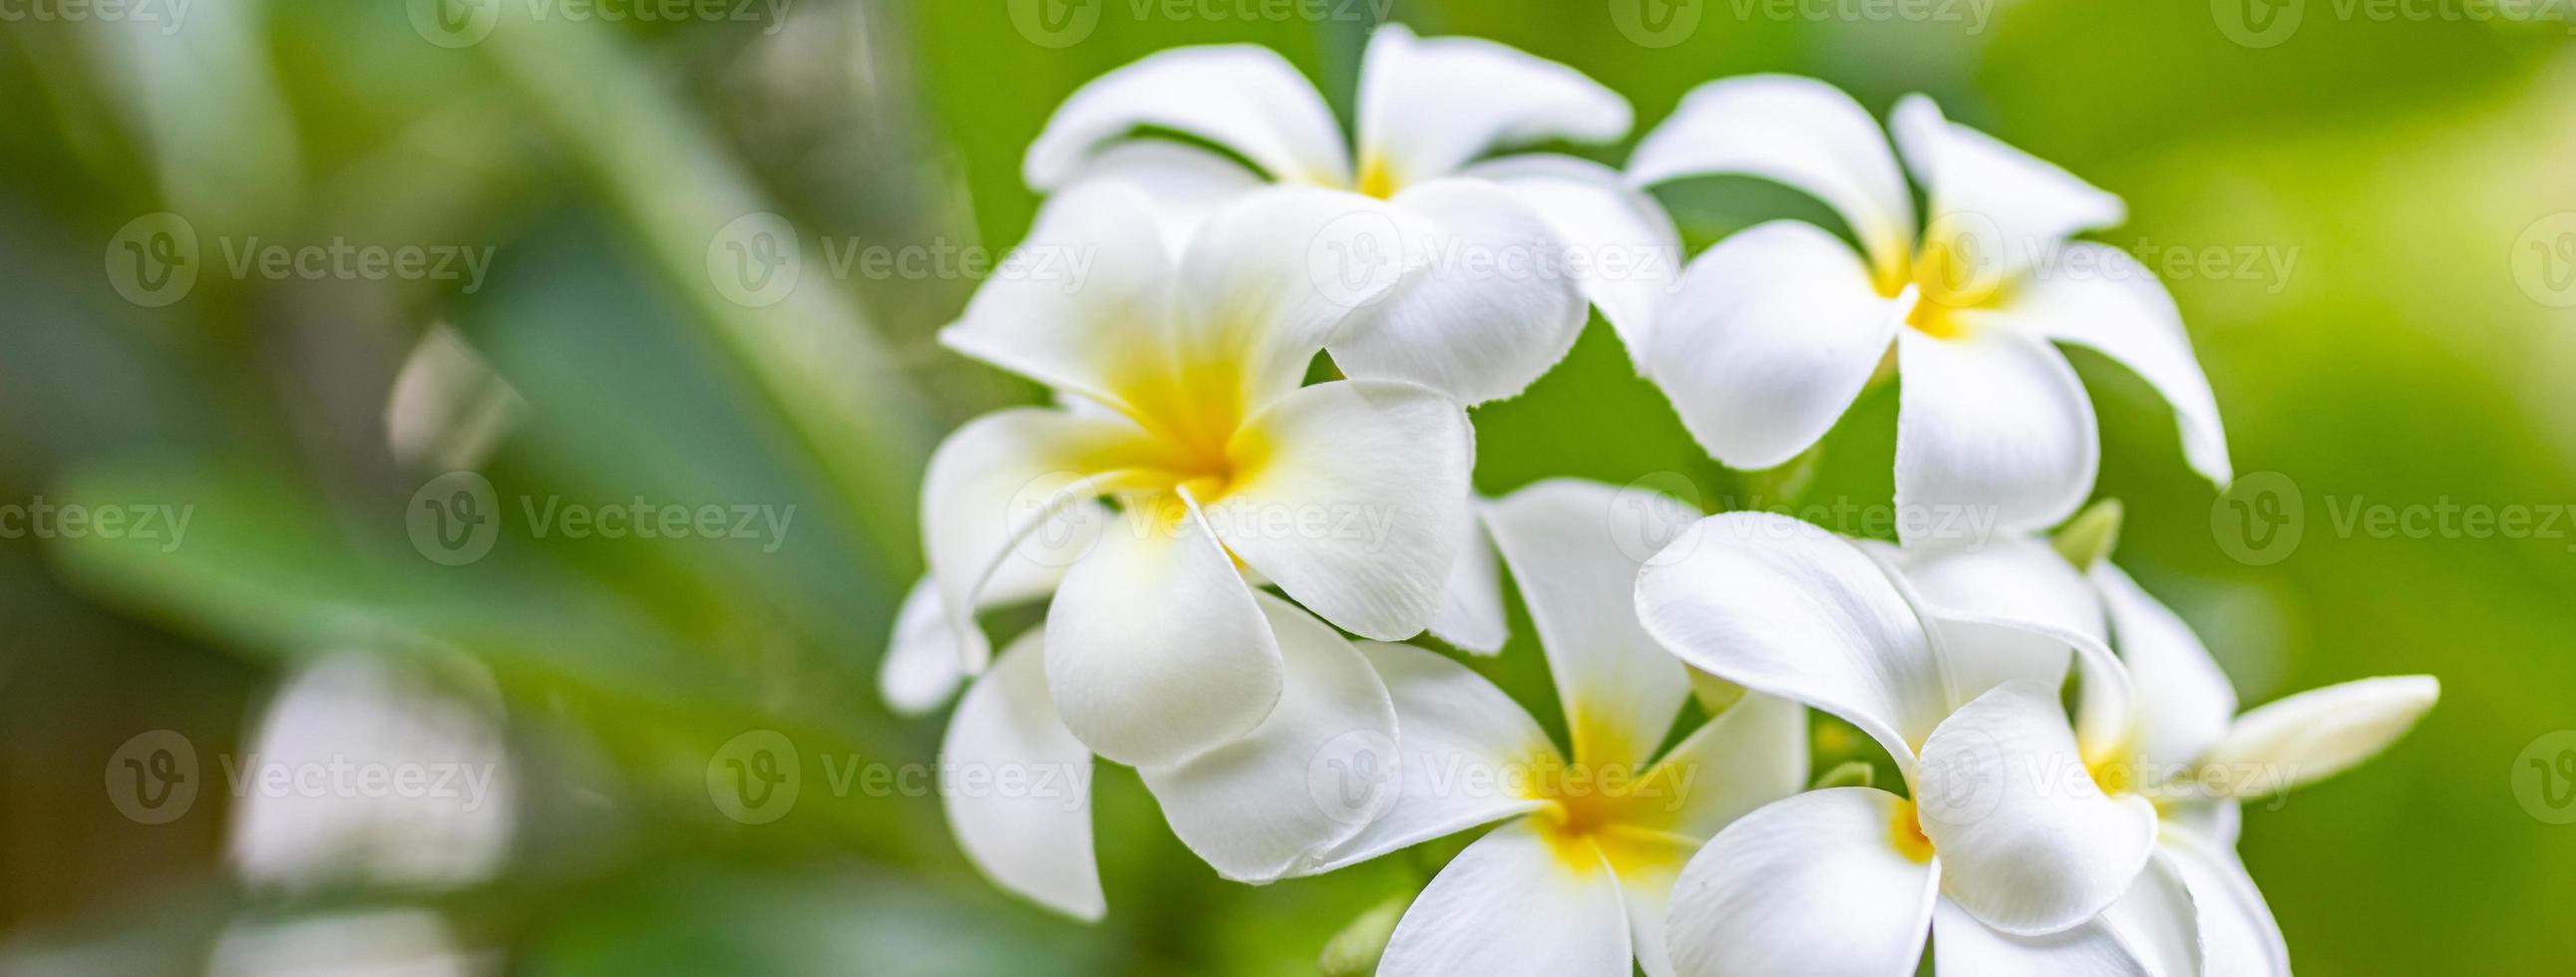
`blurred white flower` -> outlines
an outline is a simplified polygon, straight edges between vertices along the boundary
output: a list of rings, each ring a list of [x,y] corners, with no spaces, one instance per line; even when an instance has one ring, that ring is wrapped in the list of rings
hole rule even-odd
[[[1917,510],[1991,512],[2006,531],[2042,529],[2071,515],[2091,491],[2100,451],[2092,404],[2055,341],[2094,348],[2134,370],[2173,404],[2190,466],[2223,487],[2231,471],[2217,407],[2169,294],[2141,265],[2122,251],[2069,236],[2124,220],[2121,200],[1975,130],[1948,122],[1930,99],[1910,95],[1893,112],[1894,143],[1928,199],[1929,219],[1919,226],[1905,177],[1875,121],[1846,94],[1813,79],[1766,75],[1725,79],[1699,87],[1636,149],[1628,175],[1641,186],[1704,174],[1747,174],[1813,193],[1842,216],[1859,242],[1859,254],[1829,231],[1798,221],[1774,221],[1738,233],[1694,259],[1641,360],[1702,446],[1728,466],[1758,470],[1786,463],[1821,438],[1890,360],[1902,378],[1895,469],[1897,503]],[[1944,534],[1943,521],[1906,520],[1907,541]]]
[[[1633,119],[1624,99],[1575,70],[1478,37],[1419,38],[1402,25],[1387,24],[1372,35],[1360,72],[1355,153],[1316,89],[1276,52],[1250,45],[1186,47],[1158,52],[1088,83],[1065,101],[1027,152],[1023,176],[1032,187],[1049,193],[1104,179],[1144,188],[1153,197],[1169,235],[1185,240],[1214,207],[1266,182],[1320,187],[1393,204],[1379,225],[1391,233],[1362,238],[1343,261],[1393,261],[1395,250],[1440,252],[1434,265],[1407,265],[1403,285],[1378,298],[1329,344],[1336,364],[1352,376],[1410,378],[1472,404],[1519,393],[1565,354],[1586,321],[1587,297],[1635,351],[1678,273],[1680,242],[1666,213],[1607,166],[1553,153],[1486,158],[1496,150],[1554,139],[1603,144],[1625,136]],[[1179,140],[1129,138],[1144,127],[1205,139],[1257,167]]]
[[[498,953],[470,951],[459,943],[441,916],[427,909],[389,908],[298,917],[272,921],[239,920],[227,926],[217,939],[206,966],[209,977],[468,977],[502,972]]]
[[[1299,386],[1311,360],[1347,311],[1313,289],[1299,255],[1311,235],[1284,230],[1333,220],[1311,189],[1267,189],[1214,216],[1180,256],[1169,254],[1135,190],[1102,183],[1057,201],[1021,253],[1086,255],[1086,277],[1070,283],[1035,274],[996,274],[942,338],[953,349],[1049,384],[1065,406],[1000,410],[969,422],[939,446],[924,479],[922,519],[930,569],[954,633],[964,637],[992,579],[1011,558],[1064,568],[1046,616],[1045,670],[1054,708],[1083,743],[1102,756],[1137,766],[1171,765],[1235,741],[1259,724],[1282,695],[1282,654],[1245,578],[1252,573],[1335,625],[1370,638],[1399,639],[1420,632],[1433,615],[1467,534],[1472,432],[1460,407],[1430,388],[1393,380],[1350,380]],[[1085,517],[1107,521],[1095,532],[1054,532]]]
[[[395,661],[380,653],[350,652],[323,657],[291,674],[266,711],[247,751],[218,770],[239,800],[231,825],[230,858],[249,885],[295,892],[349,885],[383,888],[434,889],[467,885],[493,878],[507,858],[515,825],[516,779],[502,734],[498,697],[487,672],[465,658],[440,659],[442,668]]]
[[[2154,845],[2156,815],[2142,798],[2108,796],[2088,778],[2045,660],[2017,670],[1955,656],[1941,626],[1927,626],[1903,584],[1859,546],[1805,523],[1774,515],[1743,512],[1704,519],[1659,554],[1640,576],[1635,603],[1646,630],[1685,662],[1722,679],[1808,705],[1849,721],[1884,746],[1909,786],[1910,798],[1863,786],[1804,793],[1753,811],[1718,834],[1685,868],[1672,896],[1667,934],[1677,974],[1902,973],[1914,968],[1931,933],[1937,972],[1954,975],[1995,973],[2005,950],[2045,946],[2050,972],[2124,972],[2131,955],[2114,939],[2081,927],[2131,888]],[[2100,694],[2111,703],[2124,701],[2118,665],[2091,643],[2103,665]]]
[[[1378,975],[1481,974],[1624,976],[1636,960],[1650,975],[1670,974],[1662,939],[1666,892],[1693,851],[1742,813],[1800,790],[1808,768],[1804,709],[1784,699],[1748,694],[1660,756],[1656,753],[1691,692],[1685,669],[1638,627],[1632,600],[1639,559],[1619,547],[1611,525],[1621,496],[1612,486],[1552,480],[1528,487],[1492,505],[1485,521],[1530,610],[1572,735],[1570,760],[1506,693],[1450,658],[1410,646],[1369,643],[1361,648],[1389,687],[1400,725],[1399,762],[1379,797],[1362,776],[1339,798],[1377,816],[1366,830],[1298,873],[1330,871],[1438,837],[1510,818],[1467,847],[1420,894],[1395,927]]]

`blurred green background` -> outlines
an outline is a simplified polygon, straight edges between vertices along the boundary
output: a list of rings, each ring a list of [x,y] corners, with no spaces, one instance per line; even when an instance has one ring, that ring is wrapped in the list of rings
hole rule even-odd
[[[1025,231],[1037,201],[1018,181],[1020,154],[1059,100],[1087,78],[1176,43],[1259,42],[1298,63],[1348,118],[1361,46],[1377,19],[1495,39],[1579,67],[1632,99],[1643,132],[1698,82],[1758,70],[1821,76],[1880,112],[1907,91],[2126,197],[2133,220],[2099,236],[2166,273],[2223,408],[2239,473],[2273,521],[2259,531],[2182,467],[2169,413],[2141,381],[2081,352],[2106,439],[2100,494],[2128,505],[2123,564],[2197,624],[2249,703],[2367,674],[2436,673],[2446,695],[2419,730],[2374,764],[2247,815],[2243,852],[2306,973],[2559,972],[2575,952],[2576,825],[2548,763],[2575,744],[2576,647],[2576,45],[2564,6],[2509,23],[2474,8],[2256,0],[1941,0],[1919,4],[1527,0],[722,3],[660,18],[559,0],[451,4],[201,0],[88,12],[26,1],[0,26],[0,503],[186,511],[184,537],[9,531],[0,552],[0,973],[296,972],[240,949],[305,919],[399,912],[441,920],[466,969],[553,974],[1300,974],[1353,914],[1418,887],[1448,847],[1262,889],[1223,883],[1172,840],[1132,772],[1103,768],[1095,818],[1111,915],[1096,928],[1059,920],[990,889],[958,855],[932,796],[827,788],[833,764],[931,762],[943,720],[891,716],[873,677],[896,604],[921,568],[914,516],[919,468],[944,430],[1040,391],[934,347],[975,276],[835,267],[853,249],[1004,247]],[[372,655],[495,687],[513,782],[505,863],[461,885],[254,885],[225,847],[238,806],[217,759],[246,752],[283,675],[324,656]],[[1478,410],[1480,487],[1495,494],[1555,474],[1681,490],[1708,506],[1886,501],[1895,397],[1881,389],[1836,431],[1805,476],[1727,473],[1703,458],[1597,317],[1570,359],[1520,398]],[[507,412],[484,472],[503,501],[795,508],[774,538],[537,538],[512,517],[484,559],[440,566],[409,538],[405,509],[462,449],[421,449],[389,406],[406,363]],[[745,825],[710,802],[710,761],[740,732],[781,730],[800,752],[805,790],[787,817]],[[264,274],[233,255],[335,243],[488,255],[481,275]],[[734,301],[713,273],[729,223],[775,213],[803,247],[801,277],[765,305]],[[164,824],[120,808],[121,751],[150,730],[172,730],[203,760],[197,800]],[[1773,216],[1831,217],[1809,200],[1749,181],[1705,180],[1667,190],[1693,248]],[[2377,531],[2351,513],[2450,504],[2526,511],[2528,532]],[[174,213],[200,242],[194,284],[144,283],[118,269],[166,228]],[[1523,619],[1489,672],[1542,717],[1555,710]],[[476,351],[490,376],[415,349]]]

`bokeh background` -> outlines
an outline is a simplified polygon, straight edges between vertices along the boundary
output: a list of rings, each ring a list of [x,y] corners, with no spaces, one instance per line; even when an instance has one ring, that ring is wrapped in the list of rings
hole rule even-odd
[[[1220,882],[1172,839],[1132,772],[1103,767],[1096,816],[1111,916],[1098,927],[1058,920],[987,887],[952,845],[933,796],[846,777],[932,762],[943,719],[892,716],[874,683],[894,607],[920,570],[915,493],[927,451],[961,419],[1041,392],[932,345],[983,273],[961,256],[1015,242],[1038,202],[1018,180],[1020,152],[1074,86],[1153,50],[1184,43],[1255,42],[1285,53],[1347,117],[1364,37],[1378,19],[1490,38],[1578,66],[1632,99],[1643,131],[1699,81],[1758,70],[1822,76],[1880,111],[1909,91],[2126,197],[2133,220],[2099,236],[2166,275],[2219,397],[2242,481],[2227,499],[2184,470],[2167,408],[2133,375],[2078,351],[2107,442],[2099,492],[2128,507],[2121,562],[2198,626],[2250,704],[2355,676],[2433,672],[2446,694],[2418,731],[2372,765],[2248,814],[2242,850],[2306,973],[2556,973],[2574,955],[2576,680],[2576,37],[2567,6],[2194,0],[1454,0],[645,3],[160,0],[110,9],[21,1],[0,13],[0,506],[0,650],[0,973],[349,973],[360,958],[422,974],[1297,974],[1360,911],[1406,898],[1455,847],[1435,846],[1325,878],[1252,888]],[[1484,491],[1566,474],[1677,491],[1702,506],[1885,504],[1895,397],[1873,393],[1802,472],[1730,474],[1703,458],[1597,317],[1568,361],[1520,398],[1476,411]],[[239,770],[411,750],[485,778],[473,805],[266,794]],[[633,501],[786,517],[784,528],[649,539],[534,531],[521,506],[622,507]],[[1811,200],[1748,180],[1706,180],[1666,190],[1694,249],[1763,218],[1833,218]],[[445,566],[414,532],[455,468],[479,469],[503,510],[480,558]],[[791,811],[763,823],[720,801],[744,732],[784,736],[804,779]],[[801,258],[787,287],[725,279],[749,229],[785,227]],[[1556,708],[1516,608],[1517,641],[1483,668],[1550,722]],[[410,273],[316,259],[272,276],[259,255],[335,245],[419,254]],[[918,274],[840,258],[915,253]]]

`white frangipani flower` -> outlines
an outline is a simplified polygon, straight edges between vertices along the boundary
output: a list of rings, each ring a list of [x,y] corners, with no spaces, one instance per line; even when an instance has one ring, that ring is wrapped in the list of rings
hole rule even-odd
[[[1351,643],[1312,616],[1265,592],[1252,595],[1276,641],[1283,672],[1282,694],[1258,726],[1240,738],[1179,764],[1138,768],[1174,831],[1191,850],[1228,878],[1256,883],[1277,879],[1357,835],[1368,822],[1346,808],[1320,803],[1310,793],[1310,777],[1318,765],[1337,763],[1363,769],[1392,769],[1396,718],[1386,687]],[[1055,652],[1051,637],[1035,630],[1012,643],[962,697],[942,743],[941,792],[952,829],[971,860],[1000,886],[1076,918],[1097,921],[1105,910],[1092,843],[1090,808],[1093,753],[1063,722],[1051,695],[1046,658]]]
[[[1080,741],[1104,757],[1138,766],[1174,765],[1244,737],[1283,695],[1281,652],[1244,575],[1254,573],[1329,622],[1366,637],[1395,640],[1420,632],[1433,615],[1467,534],[1472,435],[1461,408],[1432,389],[1400,381],[1354,380],[1299,386],[1310,362],[1347,311],[1318,293],[1298,259],[1311,236],[1293,230],[1334,221],[1316,189],[1266,189],[1211,217],[1180,256],[1167,252],[1144,199],[1130,188],[1101,183],[1057,202],[1022,253],[1078,251],[1090,257],[1087,280],[1069,284],[1031,275],[996,275],[941,338],[953,349],[1048,383],[1067,407],[1004,409],[969,422],[938,448],[924,480],[923,521],[928,563],[953,632],[964,637],[997,569],[1016,557],[1065,568],[1047,611],[1044,663],[1053,706]],[[1096,534],[1040,532],[1105,496],[1120,508]]]
[[[1900,974],[1914,970],[1929,932],[1938,973],[1983,974],[2027,945],[2048,948],[2052,965],[2064,972],[2135,973],[2133,954],[2114,935],[2082,927],[2131,888],[2153,847],[2156,815],[2144,799],[2109,797],[2088,779],[2046,663],[2019,670],[1954,653],[1943,625],[1927,626],[1909,589],[1859,546],[1805,523],[1774,515],[1742,512],[1703,519],[1651,561],[1639,580],[1635,603],[1646,630],[1684,661],[1712,675],[1838,715],[1878,741],[1895,760],[1912,798],[1861,786],[1800,794],[1750,813],[1716,837],[1689,863],[1674,890],[1667,935],[1678,974]],[[2113,707],[2126,700],[2117,663],[2106,661],[2097,695]]]
[[[2118,224],[2126,212],[2119,199],[1976,130],[1948,122],[1930,99],[1910,95],[1893,112],[1893,142],[1928,199],[1929,219],[1918,226],[1906,179],[1875,121],[1846,94],[1813,79],[1763,75],[1721,80],[1697,88],[1636,150],[1628,173],[1640,186],[1706,174],[1744,174],[1774,180],[1814,195],[1842,215],[1859,242],[1859,254],[1830,232],[1796,220],[1765,223],[1732,236],[1693,260],[1641,360],[1700,444],[1727,466],[1759,470],[1787,462],[1822,438],[1892,357],[1901,381],[1895,472],[1897,502],[1914,510],[1992,512],[2005,530],[2042,529],[2071,515],[2090,493],[2100,452],[2092,403],[2055,342],[2091,347],[2132,368],[2173,404],[2190,466],[2223,487],[2231,469],[2216,404],[2169,295],[2138,262],[2110,246],[2068,239],[2076,232]],[[1944,534],[1939,520],[1906,520],[1907,541]]]
[[[2241,802],[2265,799],[2347,769],[2379,753],[2413,725],[2439,698],[2439,680],[2425,675],[2366,678],[2299,693],[2237,716],[2234,690],[2188,625],[2105,561],[2090,572],[2108,610],[2117,646],[2135,687],[2134,705],[2124,726],[2085,722],[2082,749],[2089,766],[2106,789],[2150,798],[2162,817],[2158,856],[2164,884],[2182,889],[2189,898],[2142,899],[2138,912],[2161,912],[2161,917],[2133,923],[2132,928],[2194,933],[2200,957],[2182,956],[2163,973],[2288,977],[2287,947],[2267,905],[2235,853]]]
[[[2438,697],[2438,682],[2427,675],[2365,679],[2297,695],[2236,718],[2234,690],[2189,627],[2107,560],[2082,572],[2044,541],[2017,537],[1974,549],[1944,547],[1889,554],[1956,655],[1998,669],[2066,669],[2069,648],[2112,639],[2126,683],[2094,678],[2105,657],[2087,653],[2075,727],[2077,752],[2091,781],[2113,796],[2138,796],[2152,802],[2160,820],[2156,855],[2130,892],[2079,931],[2116,939],[2152,975],[2288,975],[2286,948],[2267,906],[2233,852],[2241,800],[2261,799],[2340,771],[2376,753],[2408,729]],[[2038,973],[2064,969],[2052,945],[1999,937],[1986,943],[2000,971],[2007,959]],[[2106,684],[2130,689],[2125,701],[2114,701],[2092,690]]]
[[[1611,525],[1621,494],[1607,485],[1555,480],[1528,487],[1492,505],[1485,521],[1528,606],[1564,709],[1571,740],[1570,760],[1508,695],[1450,658],[1410,646],[1368,643],[1361,648],[1388,686],[1401,727],[1393,795],[1368,808],[1375,821],[1299,874],[1326,872],[1446,835],[1509,819],[1467,847],[1418,896],[1395,928],[1377,972],[1382,976],[1468,974],[1620,977],[1636,963],[1657,977],[1673,973],[1662,947],[1665,894],[1692,851],[1742,813],[1802,788],[1808,768],[1804,709],[1783,699],[1749,694],[1658,757],[1656,752],[1690,693],[1685,670],[1637,626],[1632,598],[1639,561],[1616,544]]]
[[[1393,204],[1374,227],[1385,228],[1334,260],[1369,264],[1339,273],[1404,274],[1402,284],[1375,299],[1330,345],[1334,360],[1349,376],[1411,378],[1473,403],[1517,394],[1562,357],[1581,331],[1588,297],[1634,351],[1678,272],[1679,239],[1666,213],[1607,166],[1558,154],[1529,154],[1483,159],[1495,150],[1553,139],[1602,144],[1625,136],[1633,117],[1623,98],[1573,69],[1476,37],[1421,38],[1393,23],[1372,35],[1360,73],[1356,155],[1315,87],[1275,51],[1245,44],[1163,50],[1094,80],[1068,98],[1028,150],[1023,173],[1030,187],[1051,192],[1106,179],[1150,190],[1170,235],[1185,239],[1206,211],[1266,182],[1320,187]],[[1141,128],[1170,130],[1216,143],[1259,169],[1178,140],[1129,138]],[[1406,266],[1376,265],[1395,260],[1399,237]]]

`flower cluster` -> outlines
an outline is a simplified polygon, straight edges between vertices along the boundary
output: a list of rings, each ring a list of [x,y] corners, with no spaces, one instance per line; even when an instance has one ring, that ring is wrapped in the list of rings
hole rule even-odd
[[[1051,388],[1053,406],[1005,409],[968,422],[932,458],[921,505],[929,573],[903,604],[882,678],[897,708],[928,713],[965,687],[944,739],[942,768],[1134,766],[1180,840],[1224,877],[1254,883],[1331,871],[1436,838],[1483,828],[1369,950],[1382,974],[1909,974],[1929,951],[1937,973],[2287,974],[2283,939],[2234,851],[2239,805],[2343,770],[2397,739],[2439,694],[2431,677],[2367,678],[2247,712],[2192,631],[2108,560],[2117,507],[2076,515],[2091,494],[2100,449],[2089,399],[2056,344],[2085,345],[2134,370],[2172,404],[2190,467],[2221,486],[2231,473],[2217,407],[2171,301],[2148,274],[2051,275],[2077,253],[2093,268],[2130,259],[2073,235],[2122,220],[2118,198],[1907,98],[1882,127],[1849,97],[1815,80],[1760,75],[1705,84],[1639,144],[1626,172],[1564,155],[1495,153],[1540,142],[1613,143],[1632,123],[1623,99],[1575,70],[1474,38],[1422,38],[1390,24],[1369,43],[1352,140],[1297,70],[1266,49],[1232,46],[1165,50],[1076,91],[1028,150],[1025,179],[1049,196],[1024,252],[1081,248],[1099,258],[1080,288],[997,274],[941,338],[948,347]],[[1901,376],[1894,471],[1898,509],[1989,512],[1987,521],[1906,519],[1895,543],[1847,538],[1783,515],[1712,514],[1658,548],[1621,523],[1622,490],[1563,479],[1479,499],[1468,406],[1519,393],[1563,356],[1595,308],[1713,458],[1740,469],[1779,466],[1812,449],[1866,387]],[[1105,913],[1086,800],[947,790],[949,822],[968,856],[1000,886],[1084,920]],[[1674,224],[1644,187],[1699,174],[1750,174],[1812,193],[1842,217],[1851,236],[1786,220],[1738,232],[1682,267]],[[1400,642],[1428,632],[1473,655],[1505,644],[1505,572],[1528,610],[1562,706],[1566,742],[1456,658]],[[1886,751],[1896,784],[1845,769],[1811,780],[1809,709],[1849,723]],[[978,613],[1043,600],[1044,622],[993,654]]]

